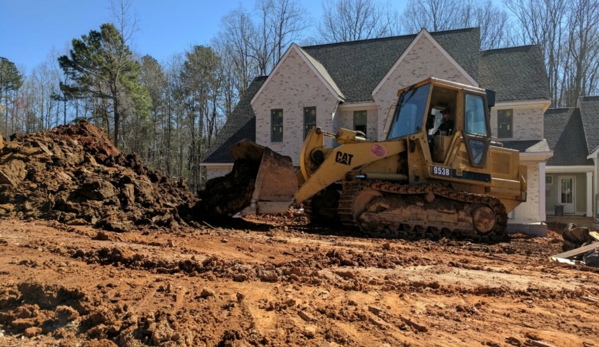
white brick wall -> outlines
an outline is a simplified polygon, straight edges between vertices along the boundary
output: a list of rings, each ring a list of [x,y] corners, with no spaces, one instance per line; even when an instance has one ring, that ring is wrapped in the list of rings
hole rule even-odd
[[[524,107],[520,106],[516,107],[502,106],[499,104],[492,108],[491,117],[491,132],[493,136],[497,137],[498,119],[498,110],[510,109],[513,110],[512,138],[501,138],[500,140],[510,141],[521,140],[542,140],[544,137],[543,131],[544,127],[544,110],[542,105],[539,106],[535,105]]]
[[[217,177],[224,176],[229,173],[232,169],[232,164],[231,167],[225,168],[220,168],[206,167],[207,179],[208,180]]]
[[[377,109],[356,108],[352,110],[342,110],[337,112],[335,117],[337,118],[336,123],[338,127],[334,129],[335,133],[339,128],[353,129],[354,125],[353,123],[354,111],[360,111],[367,110],[367,135],[368,139],[373,140],[377,140],[378,138],[377,132],[378,132],[377,126],[378,124],[378,113]]]
[[[540,211],[539,206],[540,197],[539,194],[539,171],[537,162],[520,162],[527,166],[527,202],[521,204],[514,209],[514,218],[510,220],[510,223],[536,223],[540,221],[539,216]]]
[[[378,117],[378,139],[383,140],[386,135],[383,130],[385,118],[390,108],[394,106],[397,100],[397,91],[402,88],[418,82],[430,77],[435,77],[465,84],[471,85],[471,83],[448,58],[443,55],[424,34],[407,54],[399,65],[384,83],[374,96],[375,101],[378,106],[378,114],[383,116]]]
[[[333,115],[338,103],[337,96],[333,94],[301,57],[296,49],[292,48],[281,64],[271,76],[251,105],[256,115],[256,143],[266,146],[281,154],[291,156],[294,165],[299,165],[299,155],[304,138],[303,136],[304,130],[303,117],[304,107],[316,107],[317,119],[316,124],[328,132],[333,132]],[[283,142],[271,142],[271,109],[283,109]],[[326,139],[325,146],[331,146],[332,140]]]

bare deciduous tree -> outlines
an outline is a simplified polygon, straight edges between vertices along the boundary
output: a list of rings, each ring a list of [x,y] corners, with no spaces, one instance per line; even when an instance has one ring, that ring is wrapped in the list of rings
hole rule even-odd
[[[271,8],[270,13],[272,29],[274,33],[274,52],[274,66],[280,60],[284,52],[290,45],[293,41],[299,39],[301,35],[309,26],[310,18],[305,8],[301,7],[298,2],[291,0],[263,0],[271,3]]]
[[[487,0],[482,2],[478,2],[474,0],[469,0],[461,3],[460,15],[459,16],[460,20],[456,28],[479,27],[481,39],[481,49],[485,50],[507,46],[510,42],[511,28],[509,14],[504,10],[493,5],[492,0]]]
[[[530,44],[539,44],[543,50],[548,75],[552,100],[554,105],[559,105],[560,62],[565,54],[564,38],[567,32],[566,22],[569,2],[565,0],[504,0],[507,8],[511,10],[516,18],[520,27],[521,43]]]
[[[397,13],[391,8],[390,4],[384,5],[377,3],[372,0],[331,0],[323,5],[323,9],[324,13],[318,29],[320,36],[322,42],[341,42],[383,37],[399,34],[397,19]]]
[[[481,34],[481,49],[487,49],[496,48],[508,45],[510,41],[510,20],[507,12],[493,5],[491,0],[480,2],[473,0],[462,1],[454,0],[410,0],[402,14],[404,27],[407,32],[414,33],[419,32],[423,27],[429,31],[439,31],[473,27],[479,27]]]
[[[568,18],[568,23],[567,50],[566,55],[561,63],[563,72],[562,87],[562,91],[560,94],[561,103],[570,106],[574,106],[579,96],[594,94],[598,92],[598,86],[597,73],[599,69],[599,33],[598,29],[599,21],[599,2],[596,0],[577,0],[570,4],[570,10]]]
[[[252,57],[252,42],[255,36],[255,27],[250,14],[240,7],[230,13],[222,19],[222,31],[215,40],[215,44],[221,47],[220,51],[226,53],[231,58],[229,63],[233,63],[236,88],[238,91],[239,97],[243,96],[253,77],[259,74],[258,65]]]
[[[452,29],[460,27],[461,13],[462,11],[459,0],[410,0],[407,4],[402,16],[404,28],[411,33],[419,32],[423,27],[430,31],[440,31]]]

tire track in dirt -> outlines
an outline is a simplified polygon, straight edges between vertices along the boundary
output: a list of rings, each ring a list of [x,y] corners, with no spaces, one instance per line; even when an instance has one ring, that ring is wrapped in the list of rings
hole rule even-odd
[[[4,243],[0,243],[0,261],[6,261],[8,275],[0,275],[0,313],[15,317],[36,302],[18,303],[25,294],[18,289],[31,277],[48,292],[77,291],[85,295],[72,308],[80,304],[79,317],[55,329],[53,324],[60,310],[52,306],[33,317],[33,324],[26,340],[57,343],[58,339],[74,344],[95,339],[106,346],[173,345],[202,346],[281,345],[314,346],[328,345],[355,346],[371,345],[426,346],[433,340],[448,345],[481,344],[504,345],[507,337],[523,343],[534,338],[563,346],[580,346],[583,342],[596,343],[599,327],[593,318],[599,311],[598,306],[584,298],[598,295],[599,276],[595,273],[551,265],[540,256],[550,248],[529,254],[527,249],[539,246],[535,241],[519,241],[489,249],[474,247],[466,243],[442,244],[333,237],[278,230],[262,232],[240,230],[214,231],[193,237],[163,233],[107,233],[109,239],[95,240],[98,232],[84,228],[68,231],[27,224],[8,228],[0,221]],[[5,336],[0,338],[0,344],[14,337],[25,336],[25,329],[7,324],[1,324]],[[518,285],[508,286],[511,277]],[[13,283],[2,281],[10,277]]]

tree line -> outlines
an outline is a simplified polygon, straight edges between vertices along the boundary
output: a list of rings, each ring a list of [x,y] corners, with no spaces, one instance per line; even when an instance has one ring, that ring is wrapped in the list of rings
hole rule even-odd
[[[87,119],[104,128],[118,147],[125,151],[138,153],[147,164],[173,178],[184,177],[192,189],[199,189],[205,180],[200,165],[213,141],[254,77],[269,74],[292,42],[306,45],[367,39],[419,32],[422,27],[431,32],[480,26],[482,50],[529,44],[539,44],[543,52],[553,107],[573,107],[579,96],[597,94],[599,79],[599,0],[503,0],[503,6],[497,6],[490,0],[408,0],[402,12],[395,11],[390,5],[372,0],[326,0],[323,4],[323,15],[315,26],[299,0],[257,0],[251,9],[239,6],[222,18],[220,31],[208,45],[194,45],[184,52],[175,52],[161,63],[151,56],[131,51],[136,24],[128,0],[110,0],[113,19],[79,38],[74,38],[65,52],[50,51],[47,59],[28,73],[18,70],[16,63],[0,56],[0,133],[5,137],[17,132],[37,132],[81,119]]]

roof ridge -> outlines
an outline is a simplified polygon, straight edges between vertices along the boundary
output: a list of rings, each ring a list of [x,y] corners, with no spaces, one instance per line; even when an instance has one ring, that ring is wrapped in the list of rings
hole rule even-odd
[[[350,41],[344,41],[320,44],[304,46],[299,46],[303,49],[319,48],[329,46],[334,46],[349,45],[360,44],[366,42],[372,42],[392,40],[402,38],[407,38],[411,36],[416,37],[418,34],[411,34],[407,35],[390,36],[377,38],[365,39]]]
[[[485,50],[481,50],[482,55],[483,54],[487,52],[498,51],[503,50],[507,51],[510,50],[514,50],[518,49],[527,48],[539,47],[539,45],[537,44],[529,44],[531,45],[526,45],[514,46],[497,48]]]
[[[561,110],[574,110],[578,108],[576,107],[557,107],[553,108],[548,108],[546,111],[546,112],[556,110],[554,111]]]
[[[366,42],[372,42],[389,40],[398,39],[403,39],[411,37],[415,38],[419,33],[399,35],[390,36],[375,38],[336,42],[319,44],[303,46],[299,46],[303,49],[318,48],[328,46],[347,45],[358,44]],[[441,31],[427,32],[432,35],[453,33],[471,31],[477,29],[481,29],[478,27],[470,27],[464,28],[446,30]]]
[[[582,97],[583,101],[586,100],[599,100],[599,95],[595,95],[593,96],[584,96]]]
[[[480,27],[465,27],[467,28],[463,28],[451,29],[438,31],[428,32],[431,34],[441,34],[458,32],[462,32],[476,30],[476,29],[480,30]]]

